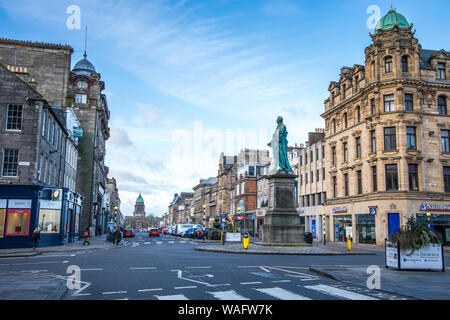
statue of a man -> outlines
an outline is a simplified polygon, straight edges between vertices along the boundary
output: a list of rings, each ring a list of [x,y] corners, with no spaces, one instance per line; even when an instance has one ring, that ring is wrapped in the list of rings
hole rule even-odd
[[[290,166],[287,153],[287,148],[288,144],[287,137],[288,131],[287,133],[286,127],[283,122],[283,119],[280,115],[277,119],[277,127],[273,135],[272,140],[267,146],[272,147],[273,151],[273,162],[274,160],[273,172],[275,173],[279,171],[292,171],[292,168]]]

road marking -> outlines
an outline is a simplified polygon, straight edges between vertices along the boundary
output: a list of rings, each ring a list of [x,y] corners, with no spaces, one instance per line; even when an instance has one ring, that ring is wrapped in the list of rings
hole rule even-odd
[[[294,293],[284,289],[277,287],[273,287],[275,288],[254,289],[256,290],[281,300],[311,300],[311,299]]]
[[[341,298],[344,298],[352,300],[378,300],[378,299],[356,293],[341,289],[326,285],[322,285],[309,286],[305,286],[303,287],[309,289],[313,290],[333,296]]]
[[[156,291],[160,291],[164,290],[161,288],[156,288],[154,289],[142,289],[137,291],[140,292],[146,292]]]
[[[256,284],[260,284],[263,282],[243,282],[239,284],[244,285],[249,285]]]
[[[171,244],[176,243],[174,241],[170,241],[167,243]]]
[[[282,283],[291,282],[291,280],[275,280],[270,282],[277,283]]]
[[[117,294],[124,294],[128,292],[126,291],[118,291],[114,292],[105,292],[101,293],[104,295]]]
[[[100,268],[93,268],[89,269],[80,269],[80,271],[101,271],[104,269]]]
[[[193,267],[184,267],[187,269],[198,269],[209,268],[213,268],[210,266],[195,266]]]
[[[157,241],[156,244],[159,244],[157,245],[164,243],[160,241]]]
[[[157,269],[156,267],[130,267],[131,270],[152,270]]]
[[[151,243],[152,242],[144,242],[145,245],[147,245]]]
[[[229,291],[210,292],[207,292],[215,297],[214,298],[221,300],[249,300],[249,299],[236,293],[233,289]]]
[[[174,287],[175,291],[176,290],[184,289],[197,288],[197,286],[185,286],[183,287]]]
[[[155,297],[159,300],[189,300],[188,298],[181,294],[179,295],[174,295],[160,296],[156,295]]]
[[[44,272],[48,272],[48,270],[23,270],[25,271],[21,271],[23,272],[38,273]]]
[[[267,269],[267,267],[260,266],[259,268],[266,272],[270,273],[271,271]]]

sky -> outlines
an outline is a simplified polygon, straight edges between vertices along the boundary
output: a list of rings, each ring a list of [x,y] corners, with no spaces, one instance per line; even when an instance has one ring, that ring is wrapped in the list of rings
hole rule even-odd
[[[351,0],[329,1],[285,0],[12,0],[0,0],[0,37],[71,45],[74,49],[72,66],[83,57],[85,38],[85,28],[88,27],[87,48],[88,57],[105,82],[110,112],[111,137],[107,144],[106,164],[110,169],[110,176],[116,179],[122,204],[121,211],[126,215],[132,215],[136,198],[142,193],[148,214],[160,216],[166,212],[175,193],[190,192],[200,179],[217,175],[220,154],[235,155],[243,148],[266,150],[278,115],[284,116],[290,145],[305,143],[308,132],[325,127],[322,117],[329,81],[338,81],[341,67],[364,63],[364,49],[371,44],[370,35],[379,16],[389,12],[390,0]],[[393,7],[415,25],[416,35],[424,49],[450,49],[449,38],[444,31],[450,30],[449,0],[393,0]]]

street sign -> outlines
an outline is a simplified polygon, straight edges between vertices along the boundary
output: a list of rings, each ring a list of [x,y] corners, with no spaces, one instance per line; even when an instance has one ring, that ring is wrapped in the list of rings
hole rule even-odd
[[[73,136],[76,137],[83,137],[83,128],[75,127],[73,127]]]
[[[372,215],[376,215],[377,212],[377,208],[375,207],[369,207],[369,214]]]

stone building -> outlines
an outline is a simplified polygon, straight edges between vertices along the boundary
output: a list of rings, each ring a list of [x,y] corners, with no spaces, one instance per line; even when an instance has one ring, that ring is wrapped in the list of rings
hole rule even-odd
[[[197,224],[201,224],[207,227],[206,223],[212,215],[210,210],[211,200],[215,200],[211,198],[212,190],[213,188],[217,188],[218,180],[216,177],[211,177],[207,179],[201,179],[199,183],[193,188],[194,192],[194,215],[191,223]]]
[[[133,213],[133,216],[136,217],[144,217],[146,216],[145,209],[145,204],[144,199],[143,199],[141,194],[139,194],[135,204],[135,209]]]
[[[138,197],[136,200],[135,205],[135,209],[133,213],[133,216],[125,216],[124,221],[124,225],[126,228],[130,228],[139,230],[142,229],[146,229],[150,227],[153,221],[151,221],[151,217],[146,215],[145,208],[145,204],[144,199],[143,199],[141,194],[140,193]]]
[[[254,230],[259,234],[262,234],[262,227],[264,224],[264,219],[267,212],[269,201],[269,182],[268,175],[270,168],[270,163],[264,166],[260,171],[261,175],[257,179],[257,200],[256,217],[255,226]]]
[[[169,206],[169,213],[168,222],[169,224],[176,223],[190,223],[190,205],[194,197],[194,193],[188,192],[182,192],[179,194],[175,194],[173,199]]]
[[[365,49],[365,64],[342,68],[339,81],[329,83],[329,97],[325,102],[325,111],[322,116],[326,123],[326,164],[327,198],[326,211],[328,218],[327,237],[333,241],[345,241],[350,234],[356,243],[375,243],[379,246],[411,216],[427,221],[426,213],[432,213],[429,224],[442,235],[444,241],[449,243],[450,223],[450,123],[448,109],[450,98],[450,52],[443,50],[425,50],[414,36],[413,27],[406,18],[394,10],[390,10],[379,22],[374,34],[370,34],[373,42]]]
[[[119,192],[115,178],[114,178],[109,179],[108,177],[107,182],[107,190],[109,197],[109,202],[108,213],[109,211],[108,219],[109,217],[108,222],[121,225],[122,219],[123,221],[123,216],[121,210],[120,211],[121,202],[119,194]],[[119,209],[116,212],[115,208]]]
[[[230,213],[231,205],[231,197],[230,190],[232,187],[232,171],[233,165],[237,163],[237,156],[226,156],[222,153],[220,156],[219,166],[217,178],[218,179],[217,202],[217,214],[223,217],[225,215]]]
[[[326,170],[325,166],[326,162],[325,157],[325,129],[316,129],[315,132],[308,133],[308,140],[305,147],[300,151],[298,167],[299,186],[298,199],[300,216],[305,218],[305,232],[312,232],[314,240],[323,241],[323,220],[324,204],[326,200]]]
[[[83,129],[83,137],[79,141],[79,157],[78,164],[79,172],[77,181],[80,192],[84,196],[82,218],[81,225],[82,229],[91,226],[97,229],[101,227],[101,233],[106,232],[105,227],[107,218],[108,210],[104,205],[103,197],[107,189],[107,179],[109,168],[105,165],[106,143],[110,136],[110,130],[108,125],[110,114],[106,97],[102,92],[105,88],[105,84],[101,79],[101,75],[96,70],[92,63],[88,60],[85,52],[83,59],[76,63],[68,78],[69,84],[66,100],[66,106],[72,106],[80,124]]]

